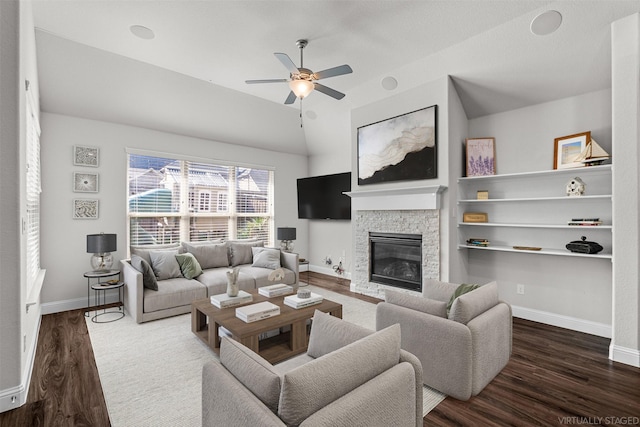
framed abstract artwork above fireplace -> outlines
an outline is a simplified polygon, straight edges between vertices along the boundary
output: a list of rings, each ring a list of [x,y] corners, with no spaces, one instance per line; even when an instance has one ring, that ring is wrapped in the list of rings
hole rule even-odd
[[[357,128],[358,166],[358,184],[362,185],[395,181],[432,179],[437,178],[437,105],[428,107]]]

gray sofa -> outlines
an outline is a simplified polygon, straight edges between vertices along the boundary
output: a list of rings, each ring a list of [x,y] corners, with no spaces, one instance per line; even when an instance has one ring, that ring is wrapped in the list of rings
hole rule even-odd
[[[253,240],[215,241],[162,245],[150,245],[131,247],[131,258],[139,257],[135,269],[130,259],[121,261],[122,279],[125,283],[124,296],[125,311],[139,323],[191,312],[191,301],[225,293],[227,288],[227,277],[226,272],[235,267],[239,268],[238,282],[240,290],[251,290],[274,283],[269,281],[268,277],[275,269],[256,266],[253,258],[254,248],[273,249],[264,247],[262,241]],[[189,279],[184,277],[180,270],[176,271],[163,272],[155,268],[153,261],[160,263],[159,256],[166,253],[175,254],[192,253],[202,270],[201,274]],[[284,273],[283,279],[277,282],[297,286],[299,278],[298,254],[278,251],[280,258],[279,266]]]
[[[402,348],[417,356],[422,363],[424,384],[460,400],[466,400],[478,394],[508,364],[512,347],[512,318],[511,307],[498,299],[497,283],[492,282],[458,296],[454,295],[460,285],[430,280],[423,289],[423,297],[390,290],[385,291],[385,302],[378,303],[376,310],[376,329],[383,329],[393,324],[400,324],[402,333]],[[448,301],[452,301],[449,313],[445,312]]]
[[[422,367],[414,355],[400,349],[400,327],[395,324],[377,333],[315,310],[307,353],[275,366],[234,340],[224,337],[221,343],[220,361],[211,361],[204,365],[202,377],[202,426],[266,427],[273,426],[320,426],[419,427],[423,426],[422,411]]]

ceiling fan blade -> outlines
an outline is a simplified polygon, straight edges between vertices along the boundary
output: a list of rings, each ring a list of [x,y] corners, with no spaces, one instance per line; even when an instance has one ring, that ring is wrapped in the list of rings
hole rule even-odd
[[[318,83],[314,83],[314,88],[320,92],[339,100],[345,97],[345,94]]]
[[[353,71],[350,66],[345,64],[340,66],[335,67],[314,73],[316,77],[316,80],[337,76],[352,73]]]
[[[297,98],[297,97],[293,91],[291,91],[285,101],[284,104],[293,104]]]
[[[299,72],[298,68],[295,66],[294,62],[290,59],[288,55],[284,53],[274,53],[274,54],[287,69],[292,74],[298,74]]]
[[[275,83],[288,82],[288,79],[264,79],[260,80],[246,80],[245,83],[248,84],[268,83]]]

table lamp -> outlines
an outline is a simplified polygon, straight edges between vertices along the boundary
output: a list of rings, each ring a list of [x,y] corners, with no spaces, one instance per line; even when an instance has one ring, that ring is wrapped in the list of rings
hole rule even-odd
[[[109,234],[101,233],[99,234],[93,234],[87,235],[87,253],[93,253],[91,260],[91,265],[94,272],[108,272],[113,264],[113,257],[110,253],[117,250],[116,234]]]
[[[290,227],[282,227],[277,229],[277,239],[281,241],[281,249],[285,252],[292,252],[294,247],[293,240],[297,239],[296,238],[296,228]]]

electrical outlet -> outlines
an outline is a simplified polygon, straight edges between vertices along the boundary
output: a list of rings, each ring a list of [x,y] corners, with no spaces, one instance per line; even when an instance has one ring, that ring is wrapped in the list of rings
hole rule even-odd
[[[523,284],[517,284],[517,294],[522,295],[526,294],[525,293],[525,285]]]

